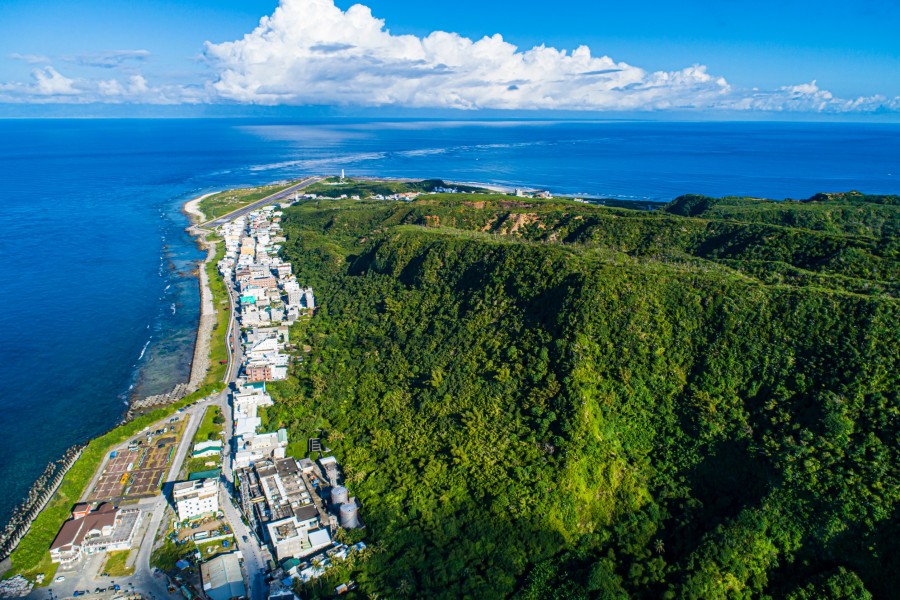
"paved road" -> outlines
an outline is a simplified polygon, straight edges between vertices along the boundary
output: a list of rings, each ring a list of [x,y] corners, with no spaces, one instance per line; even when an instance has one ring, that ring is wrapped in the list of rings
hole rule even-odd
[[[286,189],[276,193],[228,214],[202,224],[201,227],[208,228],[215,228],[233,220],[238,217],[249,213],[263,206],[282,200],[307,187],[322,180],[322,177],[310,177]]]
[[[267,588],[262,570],[265,566],[262,550],[255,535],[243,521],[239,512],[231,503],[231,498],[224,484],[220,489],[220,507],[231,525],[234,532],[244,559],[245,572],[249,581],[249,600],[265,600],[267,596]]]

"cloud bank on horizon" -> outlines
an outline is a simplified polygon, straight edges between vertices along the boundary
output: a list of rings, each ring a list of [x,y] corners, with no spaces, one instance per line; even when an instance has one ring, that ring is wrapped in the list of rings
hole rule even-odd
[[[436,31],[427,36],[395,35],[361,3],[343,11],[330,0],[282,0],[272,15],[262,18],[256,28],[238,41],[205,44],[204,57],[211,70],[210,79],[190,86],[167,84],[151,85],[141,74],[132,73],[126,78],[70,78],[57,71],[46,57],[19,55],[14,57],[35,65],[30,83],[0,83],[0,102],[87,103],[91,102],[168,104],[225,103],[268,105],[324,105],[409,108],[613,111],[720,110],[839,113],[900,111],[900,97],[869,96],[850,99],[837,98],[813,82],[771,90],[741,89],[731,86],[724,77],[710,74],[704,65],[692,65],[676,71],[650,71],[604,56],[595,56],[586,45],[569,52],[542,45],[523,51],[496,34],[476,41],[452,32]],[[121,51],[82,56],[75,61],[113,69],[126,61],[142,62],[150,55],[144,51]]]

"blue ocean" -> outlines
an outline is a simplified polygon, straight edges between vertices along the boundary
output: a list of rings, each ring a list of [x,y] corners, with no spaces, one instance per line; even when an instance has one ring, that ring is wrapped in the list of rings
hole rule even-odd
[[[188,223],[180,208],[185,201],[206,192],[315,174],[406,176],[547,188],[554,192],[643,200],[668,200],[685,193],[803,199],[821,191],[859,190],[872,193],[900,193],[900,124],[697,123],[554,121],[383,121],[342,119],[312,121],[155,119],[151,120],[0,120],[0,246],[4,267],[0,285],[0,379],[3,391],[0,395],[0,521],[4,521],[48,462],[61,456],[65,449],[109,429],[123,418],[128,398],[164,392],[188,376],[198,315],[199,293],[194,273],[201,254],[184,230]]]

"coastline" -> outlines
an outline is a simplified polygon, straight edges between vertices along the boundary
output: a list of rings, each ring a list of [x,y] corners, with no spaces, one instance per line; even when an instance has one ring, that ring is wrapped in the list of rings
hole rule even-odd
[[[188,386],[188,391],[193,392],[202,385],[210,366],[209,352],[213,330],[216,320],[216,313],[213,301],[206,266],[215,259],[216,242],[210,242],[207,238],[208,231],[201,228],[199,224],[205,221],[205,216],[199,208],[200,202],[204,199],[217,193],[213,192],[190,200],[183,205],[183,211],[191,219],[192,223],[187,230],[196,240],[199,246],[207,251],[206,257],[198,266],[198,281],[200,288],[200,311]]]
[[[145,398],[131,400],[125,420],[130,420],[139,414],[169,405],[195,392],[203,386],[211,364],[209,354],[212,336],[217,317],[206,269],[209,263],[215,259],[216,243],[208,241],[207,236],[210,232],[198,226],[205,221],[205,215],[199,208],[200,201],[219,192],[212,192],[189,200],[181,205],[181,211],[188,217],[190,225],[185,229],[199,247],[206,251],[206,257],[196,266],[196,273],[200,294],[199,316],[195,335],[189,375],[187,380],[175,384],[172,390],[166,393],[153,395]]]

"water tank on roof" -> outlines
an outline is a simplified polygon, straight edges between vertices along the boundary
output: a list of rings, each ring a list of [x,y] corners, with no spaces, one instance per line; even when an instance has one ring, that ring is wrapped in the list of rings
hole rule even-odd
[[[334,486],[331,491],[331,502],[333,506],[345,504],[349,501],[349,496],[347,488],[340,486]]]
[[[356,504],[346,503],[341,505],[339,510],[341,527],[346,529],[350,529],[358,527],[358,510]]]

